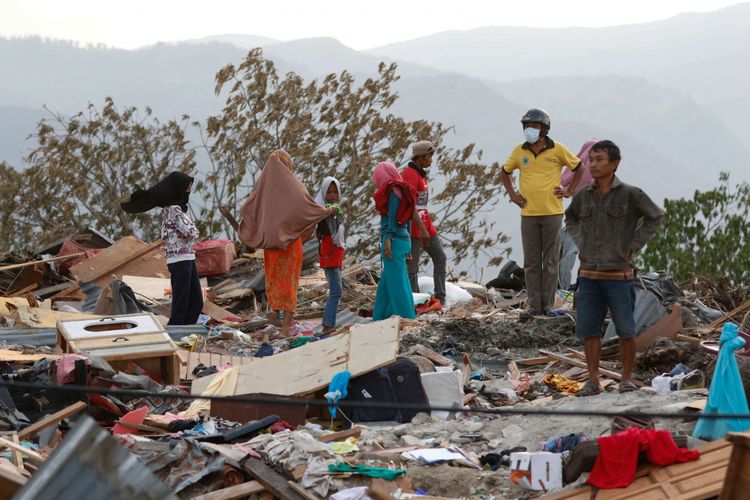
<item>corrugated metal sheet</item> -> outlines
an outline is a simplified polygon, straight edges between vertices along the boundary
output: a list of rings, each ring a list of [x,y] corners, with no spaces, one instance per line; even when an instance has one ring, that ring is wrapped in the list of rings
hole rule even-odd
[[[65,438],[62,443],[16,495],[13,500],[53,500],[66,499],[101,500],[126,500],[136,498],[155,500],[165,499],[174,500],[179,498],[163,483],[135,456],[122,447],[110,436],[90,417],[84,415],[78,419],[72,430]]]

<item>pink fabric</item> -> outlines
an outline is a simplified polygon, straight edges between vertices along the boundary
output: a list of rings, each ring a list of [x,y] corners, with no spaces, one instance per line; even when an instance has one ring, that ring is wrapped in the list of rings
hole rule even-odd
[[[593,181],[589,167],[589,154],[592,146],[600,140],[593,138],[583,144],[577,156],[581,161],[582,163],[580,168],[583,168],[583,174],[575,190],[572,194],[573,196]],[[566,189],[570,184],[575,173],[565,168],[561,176],[561,186]]]
[[[393,179],[400,181],[403,181],[402,177],[397,168],[393,163],[387,162],[380,162],[375,167],[373,173],[373,181],[379,191],[384,184]],[[401,199],[402,195],[399,189],[394,189],[393,192]]]
[[[59,385],[74,381],[75,362],[78,360],[84,360],[87,365],[90,365],[90,359],[86,357],[74,354],[66,354],[56,362],[56,383]]]

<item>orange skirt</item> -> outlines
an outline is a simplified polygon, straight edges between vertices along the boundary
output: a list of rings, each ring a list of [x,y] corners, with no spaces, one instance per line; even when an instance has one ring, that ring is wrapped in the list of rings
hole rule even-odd
[[[301,274],[303,256],[302,241],[300,237],[284,249],[264,249],[265,291],[269,305],[274,310],[295,311],[297,304],[297,291]]]

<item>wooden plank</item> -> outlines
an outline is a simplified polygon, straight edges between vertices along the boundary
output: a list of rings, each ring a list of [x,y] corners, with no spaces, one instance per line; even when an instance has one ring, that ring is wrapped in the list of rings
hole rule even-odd
[[[316,439],[321,442],[326,443],[334,441],[343,441],[351,437],[359,437],[363,431],[363,427],[359,426],[356,426],[346,430],[320,436]]]
[[[63,356],[52,354],[28,354],[6,349],[0,349],[0,362],[12,362],[23,363],[28,362],[32,363],[42,359],[58,359]]]
[[[57,424],[64,419],[69,417],[83,410],[87,407],[87,404],[79,401],[57,412],[45,417],[26,428],[18,432],[19,440],[24,440],[34,436],[39,432],[47,428]]]
[[[56,311],[45,309],[38,307],[20,306],[9,315],[16,321],[18,327],[25,326],[31,328],[56,328],[58,319],[62,321],[99,318],[100,316],[91,314]]]
[[[708,324],[705,328],[710,329],[714,329],[722,324],[727,321],[731,321],[734,316],[745,311],[745,310],[750,309],[750,299],[749,299],[728,313],[725,313],[724,317],[719,318]]]
[[[427,358],[435,364],[439,366],[454,366],[456,362],[448,358],[443,356],[432,350],[422,345],[418,344],[409,349],[408,354],[417,354]]]
[[[301,496],[307,500],[319,500],[319,498],[311,492],[306,489],[293,481],[288,481],[288,485],[296,492],[300,494]]]
[[[234,500],[247,497],[248,496],[265,491],[265,487],[257,481],[249,481],[239,485],[233,486],[194,497],[193,500]]]
[[[287,480],[270,468],[262,461],[256,458],[250,457],[242,464],[243,468],[248,474],[265,487],[268,492],[280,498],[290,500],[306,500],[306,498],[290,487]]]
[[[10,499],[21,489],[28,479],[20,474],[17,470],[13,468],[6,462],[0,466],[0,497]]]
[[[162,243],[160,239],[150,244],[145,243],[132,236],[127,236],[117,241],[114,245],[103,250],[95,256],[71,267],[70,272],[74,276],[79,280],[88,282],[92,282],[104,276],[111,274],[116,270],[131,262],[152,252],[158,250]]]
[[[0,445],[3,445],[11,449],[12,462],[13,462],[20,474],[25,474],[26,472],[24,465],[22,451],[18,448],[24,448],[20,444],[17,434],[12,434],[13,442],[9,442],[1,438],[0,439]]]
[[[553,360],[547,356],[540,357],[530,358],[515,360],[517,364],[525,366],[534,366],[548,363]]]
[[[70,341],[71,346],[77,351],[99,349],[119,347],[130,347],[143,346],[168,343],[164,333],[128,335],[126,329],[123,333],[109,337],[104,337]]]
[[[43,463],[45,459],[35,451],[27,448],[21,445],[19,437],[16,433],[11,437],[13,437],[13,441],[8,440],[0,437],[0,447],[5,447],[11,449],[14,453],[14,455],[17,454],[19,459],[21,454],[25,454],[39,462]],[[17,464],[21,469],[23,466],[22,461],[18,460]]]
[[[38,264],[42,264],[55,261],[61,261],[85,255],[85,251],[80,253],[77,253],[63,256],[55,257],[43,260],[34,261],[30,261],[22,263],[3,266],[0,266],[0,272],[31,266]]]
[[[586,362],[582,361],[549,351],[540,349],[539,352],[555,360],[560,361],[579,367],[583,368],[587,368]],[[605,369],[600,366],[599,369],[600,374],[602,374],[620,381],[622,378],[621,374],[610,370]],[[639,384],[638,381],[632,380],[637,385]]]
[[[348,332],[267,357],[257,359],[238,368],[237,382],[232,394],[252,394],[259,393],[291,396],[310,393],[327,386],[336,373],[347,370],[355,377],[391,363],[397,358],[399,346],[399,318],[391,318],[386,320],[360,325],[353,325]],[[202,394],[216,375],[199,378],[192,383],[191,394]]]

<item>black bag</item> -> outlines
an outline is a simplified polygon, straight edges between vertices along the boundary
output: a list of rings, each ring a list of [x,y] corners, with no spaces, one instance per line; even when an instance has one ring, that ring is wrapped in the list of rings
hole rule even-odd
[[[397,358],[396,362],[358,377],[351,379],[348,387],[349,401],[359,401],[410,404],[428,406],[428,401],[421,382],[419,369],[413,362],[406,358]],[[419,412],[415,410],[400,410],[385,408],[362,408],[351,408],[349,417],[353,421],[361,422],[376,421],[396,421],[407,424]]]
[[[423,387],[421,381],[420,371],[416,364],[406,358],[399,357],[394,363],[384,368],[388,375],[392,390],[395,402],[400,404],[404,404],[428,406],[428,401]],[[395,420],[402,423],[408,423],[420,411],[416,410],[405,409],[396,411]]]

